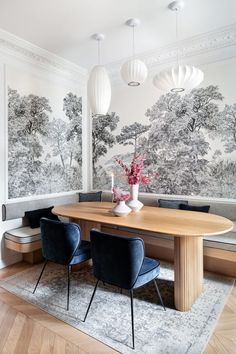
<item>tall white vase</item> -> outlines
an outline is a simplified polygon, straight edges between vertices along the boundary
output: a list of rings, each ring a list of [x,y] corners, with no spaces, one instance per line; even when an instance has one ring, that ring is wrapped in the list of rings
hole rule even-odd
[[[131,198],[128,202],[127,205],[131,208],[133,212],[137,212],[143,207],[143,203],[138,200],[139,186],[139,184],[132,184],[134,185],[130,185],[130,190]]]
[[[112,213],[117,216],[125,216],[129,214],[132,210],[125,204],[125,201],[119,201],[116,205],[112,210]]]

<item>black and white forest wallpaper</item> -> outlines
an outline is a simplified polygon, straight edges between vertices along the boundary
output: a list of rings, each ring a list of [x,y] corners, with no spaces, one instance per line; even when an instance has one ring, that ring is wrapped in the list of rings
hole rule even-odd
[[[8,87],[8,195],[9,199],[29,196],[64,192],[74,190],[82,189],[82,98],[69,91],[57,105],[61,108],[60,117],[54,112],[49,98],[31,93],[22,95],[18,90],[13,87]]]
[[[133,122],[129,125],[123,125],[117,132],[117,126],[122,122],[122,118],[115,112],[105,116],[93,116],[93,189],[111,190],[111,173],[115,173],[115,184],[128,189],[120,169],[115,163],[116,156],[129,164],[135,151],[146,156],[146,172],[159,171],[160,177],[156,178],[151,185],[141,187],[142,191],[151,193],[232,198],[236,198],[236,103],[230,105],[226,103],[219,86],[210,85],[204,88],[195,89],[187,94],[168,93],[161,96],[151,107],[147,108],[143,122]],[[110,151],[115,151],[111,157]]]

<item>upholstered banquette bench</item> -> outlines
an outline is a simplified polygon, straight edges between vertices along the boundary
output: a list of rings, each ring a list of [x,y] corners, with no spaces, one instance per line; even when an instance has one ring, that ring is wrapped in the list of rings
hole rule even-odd
[[[16,252],[22,253],[24,261],[31,263],[36,263],[42,260],[41,243],[41,237],[39,224],[40,218],[44,216],[51,218],[56,217],[50,212],[53,206],[78,202],[78,194],[73,194],[73,195],[29,201],[4,204],[2,206],[2,220],[4,221],[22,218],[22,226],[20,227],[9,230],[4,233],[4,239],[5,247]]]
[[[2,208],[3,221],[19,218],[22,218],[22,227],[5,232],[4,236],[5,242],[5,247],[23,254],[23,260],[33,263],[42,259],[41,251],[40,228],[30,228],[25,212],[57,205],[67,204],[85,201],[92,201],[97,199],[101,199],[101,192],[85,194],[82,193],[73,195],[25,202],[4,204]],[[233,230],[227,234],[208,237],[204,237],[204,268],[207,270],[236,277],[236,225]],[[174,255],[174,242],[172,236],[160,234],[144,233],[138,230],[130,229],[108,225],[102,225],[102,231],[133,237],[137,235],[144,239],[146,251],[147,255],[169,261],[173,261]],[[191,199],[187,199],[188,205],[199,206],[206,205],[210,206],[209,212],[226,217],[236,224],[236,203],[231,202],[227,202]],[[155,195],[143,195],[138,198],[146,205],[158,207],[158,197]],[[102,200],[107,201],[111,201],[111,193],[107,192],[102,192]],[[87,233],[84,238],[89,238],[90,228],[88,224]],[[163,199],[169,199],[173,200],[178,199],[165,196]],[[91,222],[91,228],[95,226]]]
[[[50,219],[58,219],[56,215],[52,214],[51,209],[52,211],[53,206],[88,201],[101,201],[102,191],[92,193],[74,193],[74,194],[65,196],[21,202],[4,204],[2,206],[2,217],[3,221],[22,218],[22,226],[14,229],[9,230],[4,233],[4,239],[5,247],[16,252],[22,253],[24,262],[35,263],[42,261],[40,223],[41,217],[46,217]],[[59,218],[68,221],[67,219]]]
[[[12,250],[23,254],[23,260],[31,263],[35,263],[42,260],[41,247],[41,241],[40,228],[31,229],[28,225],[24,227],[17,228],[10,230],[6,231],[4,234],[5,247]]]

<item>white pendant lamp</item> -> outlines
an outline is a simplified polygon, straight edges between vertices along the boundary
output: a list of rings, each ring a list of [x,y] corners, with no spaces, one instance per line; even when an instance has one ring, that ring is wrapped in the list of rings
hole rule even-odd
[[[106,115],[110,106],[111,96],[111,86],[109,77],[107,71],[104,66],[100,65],[100,43],[104,38],[104,34],[98,33],[92,36],[97,41],[98,45],[98,65],[94,66],[90,73],[88,84],[88,98],[91,109],[93,114],[100,115]]]
[[[182,92],[186,90],[191,90],[199,85],[203,81],[204,77],[204,73],[199,69],[193,66],[185,65],[179,65],[179,51],[177,47],[177,64],[172,67],[162,71],[155,76],[153,80],[154,86],[161,90],[168,92],[168,91],[175,92]],[[184,2],[179,0],[180,1],[175,1],[171,2],[168,6],[170,10],[175,11],[176,15],[176,39],[178,44],[178,13],[184,6]]]
[[[125,83],[129,85],[130,86],[138,86],[144,82],[146,80],[148,72],[147,68],[144,62],[136,58],[135,57],[135,50],[134,31],[135,27],[139,25],[141,20],[137,19],[130,19],[126,21],[126,25],[132,28],[133,30],[133,57],[122,65],[121,70],[121,75]]]

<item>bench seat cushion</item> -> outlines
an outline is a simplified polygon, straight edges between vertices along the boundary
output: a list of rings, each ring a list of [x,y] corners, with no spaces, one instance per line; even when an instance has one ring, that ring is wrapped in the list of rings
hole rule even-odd
[[[25,226],[27,227],[22,227],[10,230],[5,232],[4,235],[5,239],[7,239],[17,243],[29,243],[41,240],[41,237],[40,228],[35,228],[33,229],[29,226]]]
[[[236,252],[236,221],[233,221],[234,225],[234,227],[230,232],[220,235],[210,236],[204,237],[204,246],[208,247],[221,249],[231,251]]]
[[[226,250],[234,252],[236,252],[236,222],[234,222],[235,224],[235,228],[231,231],[222,235],[219,235],[204,237],[204,247],[208,247]],[[140,235],[144,234],[148,236],[158,237],[159,239],[174,240],[174,236],[164,234],[148,232],[143,232],[139,230],[138,229],[135,233],[136,235]],[[122,230],[122,227],[118,228]]]
[[[204,237],[204,247],[208,247],[226,250],[234,252],[236,252],[236,222],[234,222],[235,226],[233,230],[229,232],[222,235],[219,235]],[[145,232],[138,230],[130,229],[122,227],[116,227],[109,225],[109,228],[114,228],[114,234],[116,229],[129,233],[133,233],[135,237],[136,236],[140,235],[140,236],[144,235],[153,237],[157,237],[159,239],[163,239],[173,241],[174,237],[170,235],[163,234],[150,232]]]

